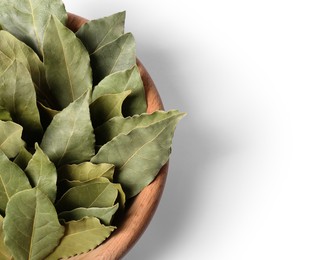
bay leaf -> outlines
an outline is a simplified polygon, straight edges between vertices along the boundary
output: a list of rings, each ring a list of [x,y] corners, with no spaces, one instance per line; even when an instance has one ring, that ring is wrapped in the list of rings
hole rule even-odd
[[[177,110],[164,111],[158,110],[151,114],[147,113],[143,113],[139,115],[135,115],[131,117],[114,117],[104,123],[95,129],[96,141],[97,144],[104,144],[120,134],[127,134],[135,128],[146,127],[152,124],[163,121],[178,115],[179,111]]]
[[[89,53],[93,53],[98,49],[111,42],[115,40],[124,33],[125,12],[119,12],[112,15],[98,19],[88,21],[88,22],[81,26],[79,30],[76,33],[77,37],[81,40],[89,52]]]
[[[42,132],[42,128],[40,120],[39,113],[36,102],[36,93],[34,88],[34,84],[32,80],[29,72],[23,64],[15,60],[0,77],[0,105],[10,112],[13,121],[23,126],[23,139],[32,141],[38,139]]]
[[[134,37],[131,33],[125,33],[115,40],[100,47],[90,54],[91,64],[93,72],[94,84],[98,84],[103,78],[115,72],[129,69],[133,67],[136,63],[136,49]]]
[[[51,14],[59,18],[64,25],[67,20],[67,14],[63,2],[60,0],[16,0],[14,1],[0,1],[0,23],[4,29],[8,31],[24,42],[37,52],[41,58],[42,54],[42,44],[46,25]]]
[[[91,159],[91,162],[96,163],[112,163],[116,166],[115,171],[114,181],[121,184],[128,198],[130,198],[136,195],[155,178],[160,169],[168,160],[171,150],[171,145],[173,136],[177,122],[185,115],[179,112],[166,120],[152,124],[146,127],[142,127],[134,129],[127,134],[121,134],[111,140],[101,147],[97,154]]]
[[[73,210],[69,211],[66,211],[62,212],[58,215],[59,219],[63,219],[67,222],[73,220],[80,220],[84,218],[85,217],[95,217],[99,219],[104,225],[110,225],[114,215],[119,207],[118,203],[110,207],[101,208],[99,207],[81,208],[77,208]]]
[[[47,100],[47,102],[51,103],[50,99],[48,98],[49,92],[46,82],[44,65],[35,52],[27,45],[15,37],[10,33],[4,30],[0,32],[0,39],[1,37],[0,46],[0,71],[4,71],[16,60],[23,64],[29,72],[34,83],[37,95],[40,100]]]
[[[0,214],[0,259],[3,260],[11,260],[12,258],[11,254],[9,250],[5,244],[4,241],[3,221],[3,218]]]
[[[90,162],[84,162],[80,164],[71,164],[65,165],[59,168],[58,171],[58,181],[66,180],[70,181],[74,181],[87,182],[100,177],[105,177],[111,181],[113,180],[114,169],[114,165],[112,164],[104,163],[98,164],[94,164]]]
[[[56,166],[73,163],[80,163],[84,161],[89,161],[94,154],[95,153],[94,148],[95,139],[90,118],[89,106],[90,94],[89,92],[83,95],[60,112],[56,114],[44,134],[40,147]]]
[[[25,144],[21,137],[22,137],[23,127],[13,122],[9,121],[5,122],[0,120],[0,150],[2,150],[8,158],[14,158],[20,151]]]
[[[51,162],[47,156],[40,148],[36,142],[35,147],[35,151],[25,170],[25,172],[32,186],[38,188],[47,195],[51,202],[54,203],[56,197],[57,187],[56,185],[57,181],[57,173],[56,168],[52,162]]]
[[[48,260],[68,258],[75,255],[87,252],[102,243],[111,233],[116,227],[102,225],[97,218],[85,218],[78,221],[72,221],[65,223],[65,234],[60,243],[53,253],[46,258]]]
[[[45,35],[43,44],[44,60],[46,74],[46,78],[52,94],[55,98],[60,108],[65,108],[70,103],[78,98],[87,91],[92,89],[92,74],[89,55],[84,46],[74,33],[59,21],[56,17],[52,16],[45,31]]]
[[[86,183],[88,184],[81,185],[70,189],[60,198],[56,204],[56,207],[59,213],[65,211],[69,211],[78,208],[82,207],[86,208],[95,207],[109,207],[113,206],[118,195],[118,191],[112,183]]]
[[[22,169],[14,163],[9,160],[3,152],[0,152],[0,214],[4,215],[6,208],[8,202],[10,198],[18,192],[31,188],[29,181]]]
[[[25,259],[38,260],[43,259],[51,253],[59,243],[64,233],[64,227],[60,225],[54,205],[44,193],[37,188],[33,188],[19,192],[12,196],[8,203],[6,211],[6,216],[4,220],[3,226],[5,234],[5,245],[9,248],[15,259]]]
[[[96,100],[96,99],[105,94],[109,94],[120,93],[129,89],[131,92],[127,99],[124,102],[122,111],[125,116],[130,116],[136,114],[140,114],[146,112],[147,107],[144,86],[137,65],[136,65],[130,69],[113,73],[105,77],[94,89],[92,93],[92,101]]]
[[[16,164],[24,171],[27,166],[32,157],[32,154],[24,147],[22,147],[20,151],[13,161]]]
[[[0,106],[0,120],[5,121],[12,121],[12,118],[8,110]]]
[[[122,211],[123,210],[125,209],[126,195],[123,189],[121,184],[119,183],[113,183],[113,185],[118,191],[118,196],[116,200],[116,201],[119,205],[119,207]]]
[[[122,105],[125,99],[127,98],[131,91],[129,90],[123,92],[115,94],[107,94],[103,95],[98,98],[93,102],[90,105],[90,111],[92,122],[94,126],[95,127],[99,125],[100,125],[113,117],[120,116],[122,116]]]
[[[99,177],[88,181],[83,182],[78,180],[67,180],[65,179],[58,182],[57,189],[57,197],[60,198],[71,188],[83,185],[94,183],[110,183],[110,180],[104,177]]]
[[[50,123],[53,119],[56,114],[59,113],[59,110],[53,109],[41,102],[37,102],[37,103],[39,110],[40,114],[41,122],[45,130],[49,125]]]

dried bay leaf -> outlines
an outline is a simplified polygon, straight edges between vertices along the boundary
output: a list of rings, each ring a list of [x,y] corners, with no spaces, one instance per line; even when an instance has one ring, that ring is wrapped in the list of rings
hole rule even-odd
[[[128,90],[123,92],[115,94],[107,94],[103,95],[98,98],[93,102],[90,105],[90,111],[93,125],[96,126],[100,125],[110,119],[117,116],[122,116],[122,106],[124,101],[132,91]]]
[[[53,253],[45,259],[49,260],[64,258],[68,258],[75,255],[87,252],[100,244],[114,231],[115,227],[102,225],[97,218],[85,218],[78,221],[72,221],[65,223],[65,234],[60,243]]]
[[[115,40],[124,33],[125,12],[121,12],[102,18],[89,21],[80,27],[80,28],[76,33],[77,37],[81,40],[86,47],[89,53],[93,53],[98,49],[111,42]]]
[[[113,184],[108,182],[109,183],[89,183],[75,187],[70,189],[60,198],[56,204],[56,207],[59,213],[65,211],[69,211],[78,208],[82,207],[86,208],[95,207],[110,207],[114,205],[118,195],[118,191]]]
[[[5,121],[12,121],[12,118],[8,110],[0,106],[0,120]]]
[[[3,152],[0,152],[0,213],[4,215],[6,208],[7,204],[10,198],[18,192],[31,188],[29,181],[22,169],[14,163],[9,160]]]
[[[0,105],[10,112],[12,120],[23,126],[23,138],[30,141],[39,137],[42,132],[42,128],[40,120],[39,113],[36,102],[36,93],[34,88],[34,84],[32,80],[29,72],[23,64],[15,60],[0,77]]]
[[[50,123],[53,119],[56,114],[60,112],[59,111],[51,108],[50,107],[46,105],[41,102],[37,102],[37,104],[39,109],[41,121],[44,128],[45,130],[49,125]]]
[[[110,183],[110,180],[104,177],[97,177],[99,178],[95,178],[89,181],[84,182],[76,180],[67,180],[65,179],[59,182],[58,181],[57,197],[60,198],[70,189],[74,187],[94,183]]]
[[[92,93],[92,101],[105,94],[109,94],[120,93],[129,89],[131,92],[127,99],[124,102],[122,111],[125,116],[130,116],[136,114],[140,114],[146,111],[147,107],[144,86],[137,66],[136,64],[133,68],[126,70],[113,73],[104,78],[94,89]]]
[[[114,117],[104,123],[95,129],[96,141],[97,144],[104,144],[109,141],[111,141],[115,137],[120,134],[127,134],[131,131],[136,128],[142,127],[146,127],[152,124],[163,121],[178,115],[180,111],[176,110],[164,111],[159,110],[152,113],[153,114],[144,113],[130,117],[122,118],[124,117]]]
[[[10,121],[5,122],[0,120],[0,150],[2,150],[8,158],[12,158],[16,156],[20,151],[25,144],[21,137],[22,135],[23,130],[22,126]]]
[[[58,171],[58,181],[66,180],[70,181],[74,181],[87,182],[100,177],[105,177],[111,181],[113,180],[114,169],[114,165],[112,164],[104,163],[98,164],[94,164],[90,162],[86,162],[79,164],[75,164],[65,165],[59,168]]]
[[[61,212],[58,216],[59,216],[59,219],[63,219],[67,222],[73,220],[80,220],[84,218],[85,217],[95,217],[99,219],[104,225],[110,225],[114,215],[118,209],[119,208],[119,204],[118,203],[110,207],[106,207],[102,208],[98,207],[82,208],[78,208],[74,209],[74,210]]]
[[[8,248],[7,247],[4,243],[4,239],[3,222],[3,218],[0,214],[0,259],[3,260],[11,260],[12,258],[11,254]]]
[[[32,157],[32,154],[24,147],[22,147],[20,151],[13,161],[16,164],[24,171],[27,166]]]
[[[44,61],[46,74],[46,78],[52,94],[56,99],[58,105],[62,108],[64,108],[73,101],[80,97],[85,92],[92,89],[92,74],[89,55],[83,44],[81,42],[72,31],[62,24],[56,17],[52,16],[46,28],[43,47],[44,55]]]
[[[0,31],[0,39],[1,37],[0,46],[0,71],[3,71],[10,66],[12,62],[16,60],[22,63],[26,67],[29,72],[34,83],[38,98],[42,100],[49,100],[46,102],[50,102],[48,95],[49,95],[48,88],[46,84],[45,72],[44,65],[35,52],[27,45],[18,39],[8,32],[3,30],[4,31]]]
[[[13,195],[7,205],[6,214],[3,227],[5,234],[5,245],[9,248],[15,259],[34,259],[38,260],[43,259],[51,253],[59,243],[64,233],[64,227],[60,225],[54,205],[52,203],[44,193],[37,188],[25,190]]]
[[[134,37],[131,33],[125,33],[115,40],[109,43],[104,45],[97,49],[92,53],[90,53],[91,65],[94,72],[94,83],[97,84],[105,77],[115,72],[129,69],[133,67],[136,63],[136,49]]]
[[[89,105],[90,96],[88,92],[57,114],[54,117],[44,134],[40,147],[56,166],[73,163],[80,163],[84,161],[89,161],[95,152],[94,147],[95,139],[90,118]]]
[[[56,16],[64,25],[67,20],[67,14],[63,2],[60,0],[17,0],[13,1],[0,1],[0,23],[4,29],[8,31],[24,42],[37,52],[41,58],[42,55],[42,43],[47,22],[51,14]]]
[[[36,143],[35,147],[36,151],[29,162],[25,170],[25,172],[31,183],[32,187],[36,187],[46,194],[52,203],[54,203],[56,196],[57,189],[56,185],[57,181],[57,172],[55,167],[53,163],[49,159],[45,153],[41,150],[37,143]]]
[[[175,128],[177,123],[185,114],[179,112],[165,120],[147,126],[134,129],[126,135],[122,133],[101,147],[97,154],[91,159],[91,162],[96,163],[100,163],[105,162],[114,164],[116,168],[116,173],[114,177],[115,182],[119,182],[122,186],[128,198],[132,197],[136,195],[155,178],[160,169],[167,161],[169,157],[172,140]]]

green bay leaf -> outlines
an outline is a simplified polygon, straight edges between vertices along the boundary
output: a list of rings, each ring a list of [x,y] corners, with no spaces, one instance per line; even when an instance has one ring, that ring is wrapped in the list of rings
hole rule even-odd
[[[5,243],[13,255],[14,259],[26,259],[37,260],[44,259],[55,249],[64,233],[64,227],[59,224],[57,213],[52,203],[44,193],[37,188],[22,191],[12,196],[7,206],[6,215],[3,226],[5,234]]]
[[[23,64],[15,60],[0,77],[0,105],[10,112],[13,121],[23,126],[23,136],[29,141],[38,138],[42,132],[42,128],[36,101],[36,93],[34,88],[34,84],[32,80],[29,72]]]
[[[52,94],[56,99],[57,104],[62,108],[65,108],[70,103],[78,98],[87,91],[92,89],[92,71],[91,71],[89,54],[81,42],[72,31],[62,24],[56,17],[52,16],[46,29],[45,34],[43,47],[44,53],[44,61],[46,74],[46,78]]]
[[[40,146],[50,159],[57,166],[73,163],[80,163],[85,161],[89,161],[95,152],[94,147],[95,139],[90,118],[89,105],[90,96],[88,92],[72,103],[70,105],[54,116],[52,121],[46,130],[41,143]]]
[[[86,208],[93,207],[109,207],[113,206],[118,195],[118,191],[112,183],[108,182],[102,183],[89,183],[75,187],[70,189],[60,198],[56,204],[56,209],[57,207],[58,212],[67,211],[73,210],[73,209],[82,207]]]
[[[13,122],[9,121],[5,122],[0,120],[0,150],[2,150],[8,158],[12,158],[16,156],[24,146],[25,144],[21,137],[22,137],[23,127]]]
[[[146,127],[135,128],[127,134],[121,134],[111,140],[101,147],[97,154],[90,160],[94,163],[100,163],[105,162],[115,164],[116,170],[114,180],[122,185],[126,195],[130,198],[136,195],[155,178],[160,169],[168,160],[171,150],[171,145],[173,136],[177,122],[185,115],[179,112],[168,119],[150,125]]]
[[[46,25],[51,14],[59,18],[64,25],[67,20],[67,14],[63,2],[60,0],[16,0],[14,1],[0,1],[0,23],[4,29],[8,31],[24,42],[37,52],[41,58],[42,54],[42,44]]]
[[[125,116],[130,116],[136,114],[140,114],[146,112],[147,107],[144,86],[137,65],[136,65],[130,69],[113,73],[104,78],[94,89],[92,95],[92,101],[105,94],[110,94],[119,93],[128,90],[132,91],[124,103],[122,111]]]
[[[91,64],[93,72],[94,83],[97,84],[105,77],[115,72],[129,69],[133,67],[136,63],[136,49],[134,37],[131,33],[125,33],[115,40],[100,47],[90,54]]]
[[[102,225],[97,218],[85,218],[78,221],[71,221],[65,224],[65,234],[56,250],[50,255],[45,259],[50,260],[57,259],[68,258],[75,255],[87,252],[102,243],[111,233],[116,227]]]
[[[119,37],[124,33],[125,12],[121,12],[102,18],[89,21],[82,26],[80,28],[76,33],[77,37],[81,40],[88,50],[90,54],[94,52],[98,49],[117,39]]]
[[[23,190],[30,189],[31,187],[28,179],[22,169],[14,163],[9,160],[3,152],[0,152],[0,213],[4,215],[6,208],[7,204],[10,198],[17,193]]]
[[[93,102],[90,105],[90,111],[92,122],[95,127],[101,124],[114,117],[121,116],[122,116],[122,106],[125,99],[127,98],[131,91],[129,90],[123,92],[115,94],[107,94],[103,95],[98,98]]]
[[[78,208],[74,209],[74,210],[61,212],[59,215],[59,219],[63,219],[67,222],[73,220],[80,220],[84,218],[85,217],[95,217],[99,219],[104,225],[110,225],[114,215],[118,209],[119,208],[119,204],[118,203],[110,207],[106,207],[102,208],[98,207],[82,208]]]
[[[56,197],[57,187],[56,185],[57,181],[57,173],[56,168],[54,165],[49,159],[45,153],[41,149],[36,142],[35,148],[36,150],[28,164],[25,170],[25,172],[31,183],[32,187],[36,187],[46,194],[52,203],[54,203]]]

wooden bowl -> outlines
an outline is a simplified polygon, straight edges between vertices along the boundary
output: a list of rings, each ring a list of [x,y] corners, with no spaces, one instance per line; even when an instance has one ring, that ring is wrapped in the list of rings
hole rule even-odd
[[[151,220],[157,207],[163,191],[166,180],[168,169],[168,162],[161,169],[154,181],[146,187],[135,197],[128,203],[124,216],[119,222],[116,231],[112,233],[110,237],[99,246],[87,253],[73,257],[72,259],[84,259],[113,260],[122,258],[131,248],[137,241],[143,233]],[[156,110],[163,109],[162,101],[156,88],[153,81],[147,71],[139,60],[136,60],[141,74],[145,89],[148,107],[146,112],[150,113]],[[69,14],[67,26],[73,31],[77,31],[87,20],[74,14]]]

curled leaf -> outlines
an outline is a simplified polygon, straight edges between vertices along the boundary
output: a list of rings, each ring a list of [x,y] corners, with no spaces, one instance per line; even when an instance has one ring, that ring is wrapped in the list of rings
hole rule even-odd
[[[97,126],[116,116],[122,116],[122,105],[127,96],[131,93],[130,92],[129,90],[116,94],[106,94],[102,96],[101,96],[92,103],[91,103],[90,107],[90,111],[92,120],[94,126]]]
[[[108,94],[120,93],[129,89],[131,92],[127,99],[124,102],[122,110],[124,116],[130,116],[135,114],[139,114],[145,112],[147,108],[145,92],[143,82],[140,75],[137,65],[136,64],[133,68],[126,70],[113,73],[103,79],[94,89],[92,95],[92,101],[103,95]]]

